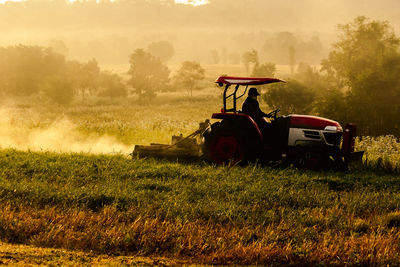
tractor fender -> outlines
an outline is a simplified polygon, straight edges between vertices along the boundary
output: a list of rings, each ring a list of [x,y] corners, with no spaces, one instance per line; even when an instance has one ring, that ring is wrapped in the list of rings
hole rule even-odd
[[[242,128],[247,127],[249,127],[256,137],[258,137],[260,142],[262,143],[263,139],[263,138],[262,134],[257,124],[256,123],[249,115],[241,113],[213,113],[212,116],[213,119],[218,119],[236,122],[236,125]]]

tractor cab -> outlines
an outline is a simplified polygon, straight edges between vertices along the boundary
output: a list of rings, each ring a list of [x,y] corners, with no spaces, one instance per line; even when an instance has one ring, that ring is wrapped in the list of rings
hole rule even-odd
[[[268,126],[268,133],[265,132],[265,127],[261,127],[264,125],[259,125],[260,122],[255,121],[252,117],[238,109],[238,99],[242,98],[248,92],[249,86],[254,86],[280,82],[284,82],[284,81],[274,78],[230,77],[231,76],[221,76],[215,81],[219,86],[224,88],[223,95],[223,106],[220,113],[214,113],[211,118],[218,119],[226,119],[231,120],[236,117],[237,118],[241,118],[243,124],[247,124],[253,128],[258,134],[262,143],[266,140],[265,135],[270,135],[272,128]],[[269,113],[266,117],[276,119],[279,109],[273,111]],[[244,89],[240,90],[242,86]]]
[[[271,112],[266,116],[273,119],[269,128],[264,126],[268,124],[256,121],[252,117],[244,113],[238,109],[238,99],[239,99],[246,95],[250,86],[254,86],[280,82],[284,82],[283,80],[272,78],[232,77],[226,76],[221,76],[215,81],[219,86],[224,88],[223,95],[223,106],[220,113],[214,113],[211,118],[218,119],[227,120],[231,122],[235,118],[240,120],[243,127],[255,128],[251,132],[257,132],[257,135],[264,146],[271,143],[272,136],[276,135],[276,132],[279,131],[278,126],[277,114],[280,110],[278,109]],[[242,86],[244,89],[240,90]]]
[[[271,149],[272,140],[276,140],[275,136],[278,131],[276,127],[271,127],[267,132],[251,117],[238,109],[238,99],[245,96],[250,86],[254,86],[280,82],[285,82],[275,78],[255,78],[241,77],[221,76],[215,81],[219,86],[224,88],[223,95],[223,105],[221,112],[212,114],[212,118],[221,120],[211,125],[210,131],[204,133],[205,142],[203,152],[206,157],[215,163],[220,164],[232,159],[235,161],[246,161],[260,158],[266,149]],[[275,124],[274,122],[277,118],[278,109],[268,114],[268,116],[274,118],[271,125]],[[277,153],[268,153],[271,155]],[[242,86],[244,89],[240,90]]]
[[[221,76],[215,81],[220,87],[224,87],[223,98],[223,108],[221,109],[221,113],[229,113],[227,112],[236,113],[241,113],[237,108],[237,100],[243,97],[247,92],[249,86],[263,85],[271,83],[284,82],[284,81],[278,79],[272,78],[251,78],[237,77]],[[232,103],[231,109],[227,107],[228,101],[231,97]],[[241,94],[239,90],[240,86],[245,86],[244,90]],[[230,91],[232,85],[234,86],[233,92]],[[277,113],[279,111],[275,111],[275,118]]]

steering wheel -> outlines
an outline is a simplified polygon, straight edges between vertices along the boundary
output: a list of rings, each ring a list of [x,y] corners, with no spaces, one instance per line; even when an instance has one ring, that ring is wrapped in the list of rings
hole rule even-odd
[[[273,117],[272,118],[276,119],[277,115],[277,114],[280,110],[281,109],[277,109],[267,114],[267,117],[269,118]]]

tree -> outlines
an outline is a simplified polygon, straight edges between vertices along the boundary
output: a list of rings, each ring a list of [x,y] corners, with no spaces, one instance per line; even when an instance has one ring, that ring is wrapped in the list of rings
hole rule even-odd
[[[263,64],[259,64],[257,63],[254,67],[252,73],[252,77],[274,77],[275,75],[276,69],[276,65],[272,63],[267,62]]]
[[[184,62],[183,62],[175,77],[176,82],[186,87],[188,89],[186,89],[192,98],[192,93],[195,86],[197,82],[204,79],[205,77],[205,71],[198,62],[192,61],[186,61]]]
[[[324,117],[333,118],[337,121],[343,122],[347,122],[352,119],[349,116],[348,112],[347,112],[349,108],[347,106],[346,95],[342,91],[338,90],[328,90],[323,97],[318,99],[315,104],[315,107],[319,114]]]
[[[158,42],[154,42],[149,44],[147,48],[147,51],[154,56],[159,57],[162,62],[166,62],[170,60],[173,57],[174,53],[174,48],[172,44],[170,42],[166,41],[162,41]]]
[[[220,56],[221,54],[221,61],[223,64],[227,64],[228,55],[227,54],[227,50],[224,46],[221,50]]]
[[[100,69],[96,60],[92,59],[93,60],[89,60],[86,64],[80,65],[79,76],[79,80],[78,89],[81,93],[83,100],[85,97],[85,93],[88,92],[93,96],[98,89],[99,81]]]
[[[251,49],[253,50],[248,51],[244,53],[243,52],[242,58],[242,62],[245,66],[247,73],[249,73],[250,64],[253,63],[254,65],[258,64],[259,60],[258,57],[258,53],[255,49]]]
[[[315,91],[318,96],[322,96],[326,94],[328,90],[329,90],[333,89],[330,81],[329,78],[328,80],[326,75],[322,75],[322,74],[317,67],[314,67],[302,62],[300,62],[297,67],[296,71],[292,77],[303,84],[307,85],[307,87],[311,88]]]
[[[47,85],[44,90],[44,94],[52,101],[61,105],[67,105],[71,103],[73,99],[73,90],[71,82],[61,76],[53,76],[55,77],[48,78]]]
[[[66,57],[67,57],[69,53],[69,49],[68,48],[62,40],[53,40],[51,41],[50,42],[49,47],[56,53],[60,54]]]
[[[127,89],[125,85],[122,80],[122,77],[116,74],[108,72],[102,72],[100,76],[100,80],[99,85],[101,89],[99,95],[102,96],[115,98],[113,97],[126,97],[127,95]]]
[[[254,77],[273,77],[275,76],[276,68],[275,64],[267,62],[263,64],[256,63],[253,69],[251,76]],[[263,92],[265,88],[269,87],[265,85],[261,85],[263,86],[258,86],[262,93]]]
[[[0,78],[1,86],[5,93],[18,96],[28,96],[39,92],[46,78],[50,76],[58,75],[63,72],[66,64],[65,57],[55,53],[50,49],[37,46],[29,46],[20,45],[0,49]]]
[[[232,64],[240,64],[240,54],[237,52],[231,52],[230,54],[229,52],[228,59],[229,63]]]
[[[211,50],[212,64],[218,64],[220,61],[220,59],[218,51],[214,49],[215,50]]]
[[[265,58],[269,61],[275,62],[281,64],[290,64],[290,57],[288,57],[288,52],[293,51],[299,47],[299,42],[294,34],[290,32],[276,32],[272,37],[267,39],[264,43],[262,49],[265,55]]]
[[[293,45],[289,46],[288,48],[289,62],[291,70],[291,74],[295,73],[294,72],[294,66],[296,61],[295,56],[296,58],[296,51]]]
[[[162,63],[160,59],[147,52],[142,49],[137,49],[130,57],[130,68],[127,75],[130,75],[129,83],[133,88],[135,93],[139,95],[139,97],[154,96],[156,91],[162,90],[166,85],[168,81],[169,77],[170,71],[167,66]]]
[[[279,83],[270,85],[269,89],[263,97],[264,101],[273,109],[279,109],[285,114],[297,113],[302,114],[306,114],[310,112],[313,107],[313,103],[315,99],[315,94],[313,90],[294,80],[290,80],[286,83]]]
[[[362,130],[362,133],[375,135],[393,133],[396,131],[400,134],[400,123],[398,119],[400,116],[400,104],[398,100],[400,95],[400,81],[397,76],[400,71],[400,57],[399,50],[400,40],[395,34],[388,22],[370,20],[365,17],[357,17],[353,22],[343,25],[339,25],[340,34],[339,40],[334,46],[334,50],[330,52],[328,58],[322,62],[323,69],[328,76],[335,81],[338,88],[345,91],[345,95],[344,100],[346,104],[346,111],[351,119],[358,123]]]

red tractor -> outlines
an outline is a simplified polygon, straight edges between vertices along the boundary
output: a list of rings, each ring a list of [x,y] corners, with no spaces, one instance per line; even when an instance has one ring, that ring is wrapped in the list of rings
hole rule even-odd
[[[335,121],[315,116],[299,115],[278,116],[279,109],[269,113],[270,120],[266,129],[262,128],[249,116],[237,109],[237,100],[245,95],[249,86],[263,85],[271,83],[283,82],[282,80],[271,78],[250,78],[221,76],[215,81],[219,86],[224,87],[223,98],[223,107],[220,113],[214,113],[211,118],[221,120],[214,123],[203,133],[204,141],[202,147],[203,157],[217,164],[234,164],[252,161],[267,162],[272,162],[282,161],[299,167],[312,168],[336,168],[345,169],[350,160],[361,160],[363,152],[354,152],[354,141],[356,133],[356,127],[352,124],[346,125],[344,133],[340,124]],[[240,86],[245,86],[244,92],[239,93]],[[232,103],[228,109],[228,101]]]
[[[220,113],[214,113],[211,118],[220,120],[212,124],[207,120],[199,125],[199,129],[186,137],[181,136],[172,136],[172,144],[165,144],[153,143],[149,146],[141,145],[136,145],[131,156],[151,157],[175,159],[189,159],[203,158],[217,164],[236,164],[257,161],[261,163],[282,162],[300,167],[315,169],[326,169],[330,168],[347,169],[348,163],[354,161],[361,161],[364,152],[354,152],[354,144],[356,133],[356,127],[352,124],[347,124],[344,131],[338,122],[320,117],[304,115],[277,116],[279,109],[273,111],[268,114],[270,121],[261,127],[249,116],[237,109],[237,100],[245,95],[249,86],[261,85],[283,81],[273,78],[250,78],[221,76],[217,79],[216,83],[224,88],[223,97],[223,107]],[[240,86],[245,86],[244,92],[239,93]],[[231,107],[227,106],[230,99]],[[202,142],[198,142],[200,138]]]

